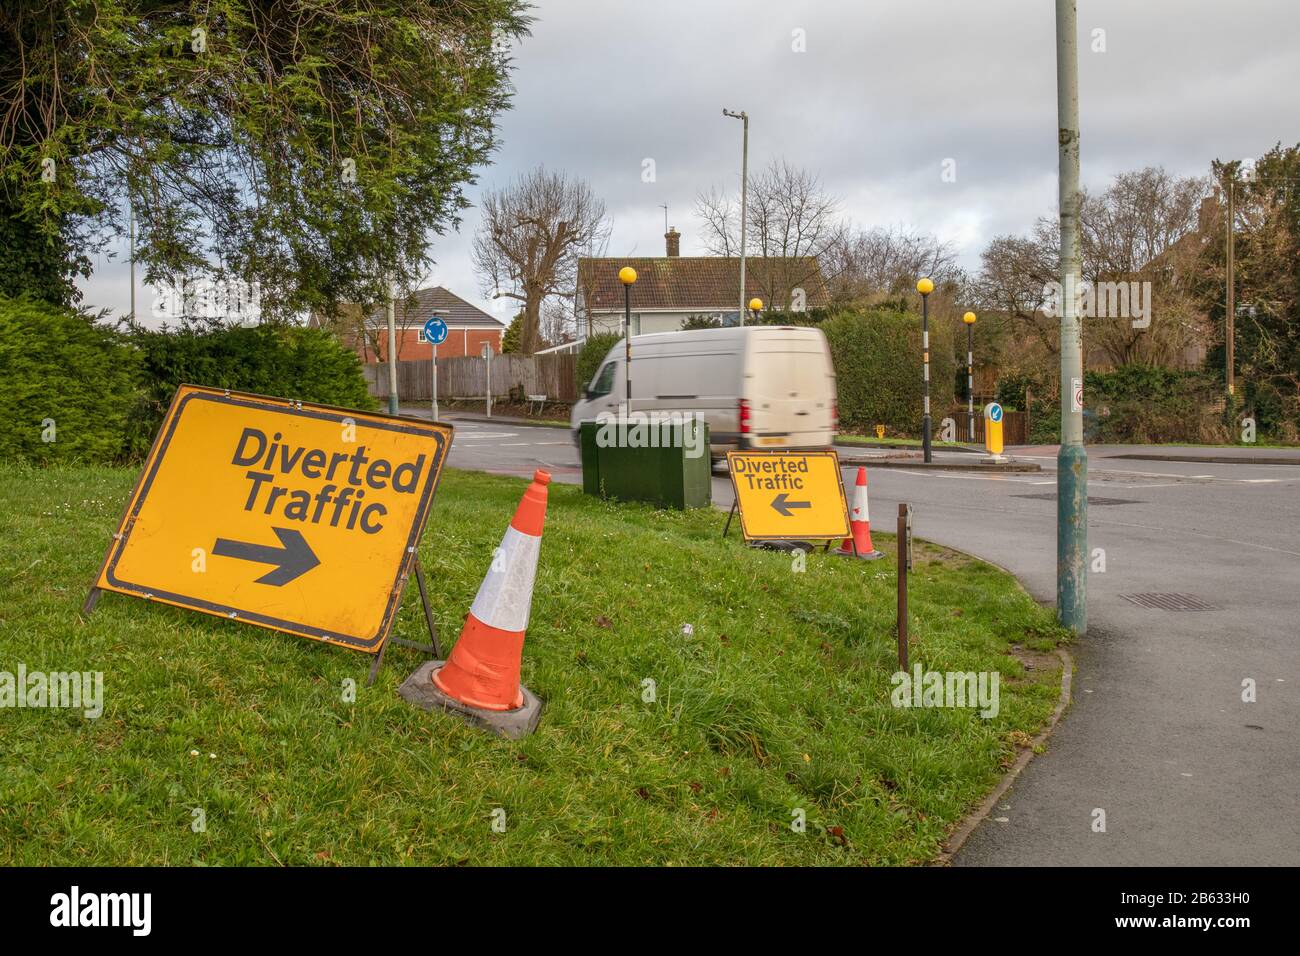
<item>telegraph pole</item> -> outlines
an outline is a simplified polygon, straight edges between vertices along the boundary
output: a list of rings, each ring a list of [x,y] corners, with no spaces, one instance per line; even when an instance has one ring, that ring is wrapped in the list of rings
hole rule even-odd
[[[1083,443],[1082,416],[1083,404],[1082,342],[1079,302],[1081,264],[1079,234],[1080,191],[1079,182],[1078,64],[1076,0],[1056,0],[1056,34],[1057,56],[1061,299],[1060,354],[1061,445],[1058,456],[1057,604],[1059,621],[1078,635],[1086,634],[1087,458]]]
[[[1226,273],[1225,360],[1226,385],[1230,403],[1235,391],[1234,362],[1235,340],[1235,232],[1234,228],[1235,216],[1235,191],[1236,169],[1232,168],[1227,188]]]

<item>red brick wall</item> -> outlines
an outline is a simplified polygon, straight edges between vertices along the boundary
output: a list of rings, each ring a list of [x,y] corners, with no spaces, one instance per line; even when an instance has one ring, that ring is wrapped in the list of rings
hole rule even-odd
[[[491,344],[494,353],[500,354],[503,329],[463,329],[452,327],[446,340],[438,346],[438,358],[448,358],[480,355],[482,344],[486,342]],[[432,346],[418,341],[418,330],[414,328],[397,329],[398,360],[429,360],[432,354]],[[379,361],[387,361],[387,333],[381,333]],[[358,348],[358,354],[366,361],[375,362],[376,358],[372,350],[368,357]]]

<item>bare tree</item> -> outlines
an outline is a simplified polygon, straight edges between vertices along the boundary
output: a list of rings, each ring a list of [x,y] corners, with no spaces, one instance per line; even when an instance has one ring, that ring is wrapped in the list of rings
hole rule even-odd
[[[767,261],[754,264],[753,278],[769,308],[783,310],[790,307],[793,291],[813,281],[821,273],[820,260],[843,242],[847,226],[839,217],[839,201],[824,190],[819,176],[792,166],[783,160],[775,160],[753,178],[748,186],[747,254]],[[714,256],[739,256],[739,203],[715,189],[697,194],[695,212],[704,221],[703,236],[706,249]]]
[[[1208,186],[1203,178],[1176,178],[1160,167],[1119,174],[1102,194],[1084,194],[1081,201],[1082,276],[1094,295],[1097,314],[1085,314],[1085,339],[1118,365],[1139,361],[1166,364],[1178,364],[1187,348],[1201,340],[1203,333],[1189,289],[1189,257],[1200,248],[1188,244],[1198,227],[1198,214]],[[1052,290],[1059,274],[1059,226],[1055,217],[1040,217],[1029,236],[996,236],[982,254],[983,267],[975,288],[983,308],[1003,314],[1023,334],[1032,334],[1051,352],[1056,352],[1055,322],[1043,316],[1056,294]],[[1102,314],[1100,289],[1106,286],[1131,288],[1137,282],[1148,315],[1139,318],[1131,307],[1121,315]]]
[[[573,339],[574,318],[571,304],[558,296],[547,300],[543,307],[540,320],[540,337],[545,346],[557,345]]]
[[[910,291],[919,277],[928,276],[940,287],[963,279],[952,245],[933,236],[904,227],[890,228],[875,227],[869,230],[846,231],[841,242],[832,246],[823,257],[823,268],[829,279],[832,298],[839,302],[868,300],[874,297],[894,295]]]
[[[516,299],[525,304],[520,350],[529,356],[541,346],[541,316],[544,301],[552,296],[570,298],[574,295],[578,251],[603,249],[610,232],[605,207],[585,182],[539,168],[522,175],[507,189],[485,192],[482,201],[482,222],[473,244],[473,262],[481,277],[485,294]]]

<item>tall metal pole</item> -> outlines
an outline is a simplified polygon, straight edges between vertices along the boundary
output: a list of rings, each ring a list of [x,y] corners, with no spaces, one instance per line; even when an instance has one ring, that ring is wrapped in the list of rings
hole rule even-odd
[[[747,207],[747,163],[748,141],[748,117],[746,111],[734,112],[724,109],[723,114],[729,117],[741,119],[743,127],[742,162],[742,185],[740,209],[740,280],[738,317],[740,326],[745,325],[746,299],[746,247]]]
[[[925,463],[930,463],[932,459],[931,434],[932,428],[931,421],[928,324],[928,296],[933,290],[933,282],[927,278],[923,278],[917,282],[917,288],[921,295],[923,304],[922,325],[923,367],[923,414],[922,431],[923,459]]]
[[[399,410],[397,362],[397,348],[395,318],[395,306],[392,290],[390,285],[387,307],[387,325],[389,366],[388,370],[389,384],[388,411],[390,415],[397,415]]]
[[[1234,358],[1235,346],[1235,213],[1235,168],[1233,168],[1227,191],[1226,273],[1225,360],[1226,386],[1229,397],[1235,394]]]
[[[632,356],[630,338],[631,340],[630,325],[630,283],[624,283],[625,299],[625,393],[626,397],[625,416],[630,415],[632,398],[631,373],[631,364]]]
[[[128,200],[130,213],[130,305],[130,313],[132,322],[136,321],[136,229],[133,204]]]
[[[1061,416],[1061,443],[1058,459],[1057,607],[1059,621],[1078,635],[1086,634],[1087,458],[1083,443],[1082,415],[1083,405],[1082,341],[1079,302],[1081,263],[1079,235],[1080,175],[1077,69],[1077,0],[1056,0],[1059,174],[1060,259],[1062,295],[1060,336]]]
[[[968,342],[967,368],[968,374],[967,378],[968,396],[968,442],[974,442],[973,385],[973,322],[967,322]]]
[[[432,419],[437,422],[439,416],[438,395],[437,396],[438,386],[437,351],[438,346],[435,343],[432,347]]]

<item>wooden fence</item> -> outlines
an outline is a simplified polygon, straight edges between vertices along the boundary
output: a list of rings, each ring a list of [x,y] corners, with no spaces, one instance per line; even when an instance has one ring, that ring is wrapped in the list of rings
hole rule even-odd
[[[954,419],[955,431],[954,440],[960,442],[969,442],[983,444],[985,437],[985,422],[983,412],[983,404],[977,402],[974,411],[974,436],[969,434],[967,406],[954,407],[946,416]],[[1008,411],[1003,414],[1003,441],[1006,446],[1029,444],[1029,414],[1024,411]],[[943,430],[941,421],[935,423],[934,436],[939,436]]]
[[[494,398],[503,398],[521,386],[525,395],[546,395],[548,401],[572,402],[577,400],[576,377],[576,355],[556,354],[530,357],[510,354],[494,356],[491,362],[491,388]],[[476,356],[438,359],[438,395],[439,399],[484,398],[487,386],[487,363]],[[427,401],[432,399],[432,362],[427,360],[398,361],[398,396],[403,401]],[[364,370],[370,393],[378,398],[388,397],[388,370],[386,364],[366,364]]]

